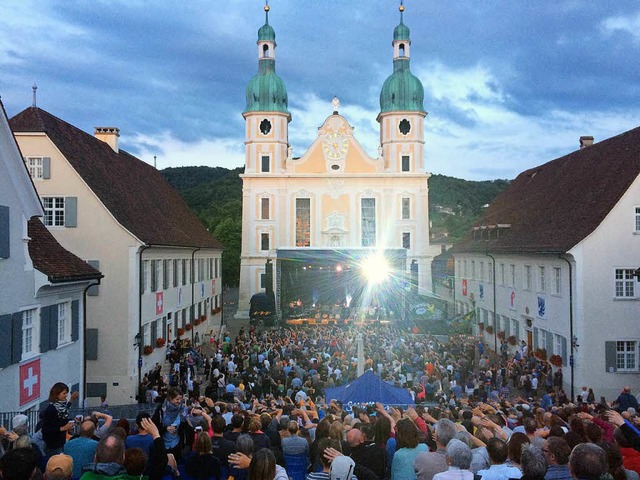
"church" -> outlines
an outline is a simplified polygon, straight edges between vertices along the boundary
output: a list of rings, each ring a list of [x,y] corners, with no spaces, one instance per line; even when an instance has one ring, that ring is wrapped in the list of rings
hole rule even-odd
[[[258,73],[249,81],[246,91],[245,126],[245,170],[242,176],[243,194],[242,243],[238,321],[250,317],[250,300],[256,294],[273,292],[272,303],[276,318],[281,321],[297,318],[328,320],[355,319],[363,312],[377,320],[399,318],[404,307],[401,303],[405,291],[431,293],[431,263],[433,255],[429,242],[428,179],[424,157],[424,90],[420,81],[410,70],[411,41],[409,28],[403,22],[404,7],[400,5],[400,22],[393,31],[392,50],[393,70],[382,86],[377,120],[380,126],[380,141],[375,158],[368,155],[356,138],[354,129],[340,112],[339,100],[334,97],[329,115],[318,128],[317,138],[301,156],[294,158],[288,135],[288,125],[292,121],[285,83],[276,73],[276,37],[274,28],[269,24],[269,7],[265,6],[266,22],[258,31]]]

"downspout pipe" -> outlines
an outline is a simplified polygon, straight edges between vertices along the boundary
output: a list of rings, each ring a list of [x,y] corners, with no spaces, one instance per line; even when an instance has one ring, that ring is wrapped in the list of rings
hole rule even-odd
[[[87,315],[87,293],[90,288],[94,286],[100,286],[102,277],[97,279],[94,283],[88,284],[83,290],[83,313],[82,336],[82,403],[81,408],[84,408],[87,397],[86,393],[87,379],[86,339]]]
[[[194,324],[195,306],[195,255],[201,248],[199,247],[194,249],[192,253],[191,264],[191,294],[192,292],[191,301],[191,316],[190,323]],[[192,347],[194,344],[194,328],[192,328],[191,333]]]
[[[569,363],[570,369],[570,380],[571,402],[574,398],[574,391],[575,387],[574,378],[575,374],[574,369],[574,351],[575,347],[574,336],[573,302],[573,281],[572,264],[563,254],[558,257],[566,261],[569,267],[569,317],[570,339],[569,337],[570,347]]]
[[[493,287],[493,319],[494,341],[494,350],[496,354],[498,353],[497,342],[497,318],[496,295],[496,260],[491,254],[487,252],[486,255],[492,259],[492,277],[493,283],[492,281]]]
[[[143,284],[144,273],[143,264],[143,252],[147,249],[152,247],[154,245],[141,245],[139,252],[139,276],[138,278],[139,282],[138,321],[138,331],[137,336],[138,340],[137,344],[138,352],[138,359],[137,363],[138,375],[138,384],[136,387],[136,397],[139,392],[142,378],[141,370],[142,368],[142,349],[143,345],[142,330],[142,310]]]

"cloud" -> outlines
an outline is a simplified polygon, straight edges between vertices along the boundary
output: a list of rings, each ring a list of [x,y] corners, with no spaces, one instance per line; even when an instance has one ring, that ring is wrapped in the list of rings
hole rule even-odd
[[[224,138],[204,139],[194,142],[186,142],[175,138],[171,132],[166,131],[156,135],[136,134],[131,139],[122,138],[123,148],[149,164],[154,165],[154,155],[157,156],[156,165],[159,170],[169,167],[196,166],[218,166],[231,169],[245,165],[244,145],[235,138]]]
[[[619,32],[624,32],[629,34],[634,38],[636,42],[640,42],[640,12],[638,12],[632,16],[615,16],[604,19],[601,24],[601,28],[606,32],[612,33]]]

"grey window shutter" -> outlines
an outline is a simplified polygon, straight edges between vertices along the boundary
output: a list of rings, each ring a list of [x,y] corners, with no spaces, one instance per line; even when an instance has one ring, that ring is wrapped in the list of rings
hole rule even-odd
[[[508,338],[510,335],[510,319],[507,317],[505,317],[505,338]]]
[[[86,344],[85,343],[86,353],[86,360],[98,360],[98,329],[92,328],[87,328],[85,334],[86,334],[85,338]]]
[[[70,393],[75,392],[79,392],[79,383],[78,383],[71,385],[71,389]],[[79,406],[80,397],[79,397],[75,399],[72,404],[74,407],[78,408]]]
[[[65,226],[70,228],[77,227],[77,197],[65,197]]]
[[[533,348],[535,351],[538,347],[538,329],[539,328],[535,327],[533,329]]]
[[[49,157],[43,157],[43,167],[42,178],[45,179],[50,179],[51,177],[51,158]]]
[[[0,338],[7,339],[11,339],[12,337],[11,333],[12,329],[12,314],[0,315]],[[0,349],[0,368],[5,368],[11,364],[11,348],[6,348],[6,342],[4,347]]]
[[[48,307],[50,312],[49,315],[49,350],[56,349],[58,345],[58,305],[53,305]]]
[[[51,333],[50,328],[51,319],[50,318],[50,311],[49,307],[42,307],[40,310],[40,352],[43,353],[50,350],[50,337],[49,339]]]
[[[155,345],[155,340],[158,338],[157,333],[157,321],[153,321],[152,323],[151,321],[151,331],[150,340],[152,345]]]
[[[90,287],[87,292],[88,297],[89,296],[98,296],[99,294],[99,287],[100,286],[96,285]],[[87,260],[87,263],[91,266],[97,270],[99,270],[100,264],[99,260]]]
[[[615,341],[605,341],[605,365],[607,373],[613,373],[617,371],[617,364],[616,360],[617,354],[617,346]]]
[[[20,363],[22,356],[22,331],[23,317],[21,312],[12,314],[12,332],[11,355],[11,363]]]
[[[8,206],[0,205],[0,258],[9,258],[10,254],[10,217],[9,213],[10,211]]]
[[[567,340],[565,337],[561,337],[561,345],[562,351],[561,355],[563,359],[563,364],[568,365],[567,348]]]
[[[550,355],[554,353],[558,353],[559,352],[554,352],[554,337],[553,333],[549,332],[546,332],[546,348],[548,355]]]
[[[78,299],[71,302],[71,340],[76,342],[79,338],[80,320],[79,303]]]
[[[165,317],[163,318],[162,329],[162,333],[161,337],[163,338],[167,338],[167,318]]]

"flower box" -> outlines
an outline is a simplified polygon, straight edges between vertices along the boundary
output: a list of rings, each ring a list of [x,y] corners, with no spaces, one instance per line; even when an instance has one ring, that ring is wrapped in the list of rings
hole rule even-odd
[[[549,358],[549,362],[554,366],[557,367],[561,367],[563,364],[563,360],[561,356],[556,354],[554,354]]]
[[[547,359],[547,353],[545,349],[539,349],[541,348],[534,350],[534,357],[542,361],[546,361]]]
[[[183,328],[178,328],[177,331],[177,335],[180,336],[184,335],[185,331],[185,329]]]
[[[187,331],[191,331],[193,327],[193,325],[191,324],[187,324],[186,327],[185,327]]]
[[[513,346],[515,346],[517,343],[517,338],[513,335],[508,338],[508,343]]]
[[[490,325],[486,327],[485,330],[488,334],[492,334],[494,331],[494,327]]]
[[[167,341],[163,338],[157,338],[155,343],[157,348],[161,348],[165,346],[166,342]]]
[[[504,331],[498,331],[497,336],[500,339],[504,339],[506,335]]]
[[[481,323],[478,323],[478,327],[480,331],[483,331],[485,328],[485,326],[483,322],[479,322]]]
[[[148,355],[152,354],[154,349],[153,346],[149,345],[145,345],[143,349],[143,353],[144,355]]]

